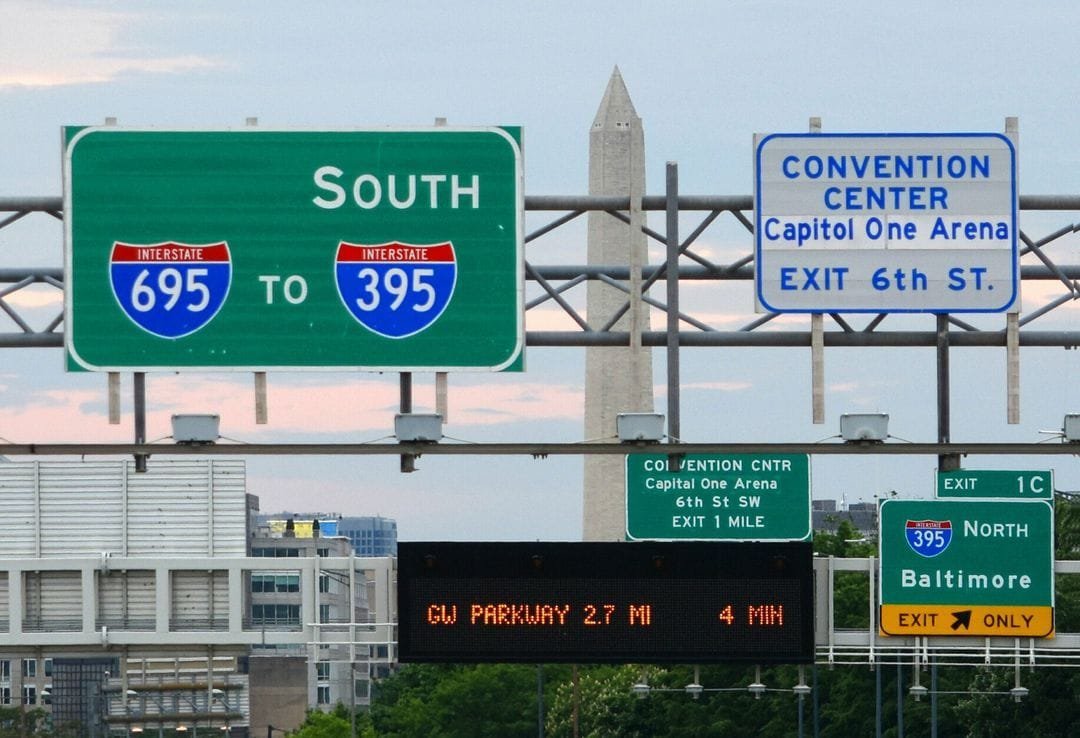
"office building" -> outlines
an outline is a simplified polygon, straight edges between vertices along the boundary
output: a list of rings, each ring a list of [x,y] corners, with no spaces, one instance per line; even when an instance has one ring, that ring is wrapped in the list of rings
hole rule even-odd
[[[269,632],[264,642],[253,646],[250,663],[253,707],[265,704],[267,710],[293,712],[302,701],[301,714],[308,709],[330,710],[339,702],[349,707],[369,705],[370,699],[370,656],[368,647],[355,645],[351,636],[358,624],[367,624],[370,618],[365,586],[355,586],[344,571],[318,569],[317,580],[316,632],[320,643],[309,645],[276,643]],[[299,571],[289,568],[290,561],[301,558],[349,558],[353,553],[349,538],[337,534],[337,519],[326,516],[304,517],[259,516],[264,520],[251,539],[251,557],[273,558],[282,568],[251,573],[250,586],[251,624],[253,628],[266,626],[276,629],[299,629],[302,622],[302,589]],[[277,725],[287,720],[284,715],[278,719]]]
[[[343,536],[351,542],[355,555],[366,557],[397,556],[397,525],[395,520],[379,516],[343,516],[339,514],[282,512],[274,514],[263,514],[259,516],[259,523],[270,527],[271,531],[281,533],[284,529],[285,521],[292,519],[296,528],[296,534],[302,536],[309,532],[313,521],[318,520],[321,526],[320,531],[323,536]]]

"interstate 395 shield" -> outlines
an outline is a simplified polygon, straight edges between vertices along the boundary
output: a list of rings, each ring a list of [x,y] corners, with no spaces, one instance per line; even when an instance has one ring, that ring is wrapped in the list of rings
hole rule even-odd
[[[446,308],[453,294],[457,273],[453,244],[449,242],[423,245],[394,242],[372,245],[365,245],[342,242],[338,248],[335,269],[337,288],[346,308],[359,323],[375,333],[390,338],[403,338],[420,332],[436,321]]]

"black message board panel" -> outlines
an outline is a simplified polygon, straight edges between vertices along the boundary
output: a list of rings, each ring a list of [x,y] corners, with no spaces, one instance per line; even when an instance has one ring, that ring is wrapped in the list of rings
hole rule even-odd
[[[399,543],[398,578],[399,660],[403,662],[549,662],[810,663],[813,658],[813,572],[810,542],[743,543],[717,542],[552,543],[403,542]]]

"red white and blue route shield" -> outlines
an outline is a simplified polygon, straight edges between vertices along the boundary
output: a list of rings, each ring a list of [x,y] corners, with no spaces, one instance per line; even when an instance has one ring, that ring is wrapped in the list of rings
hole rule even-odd
[[[190,244],[171,241],[144,245],[115,242],[110,257],[110,279],[115,298],[126,315],[144,330],[160,338],[175,339],[189,335],[206,326],[218,312],[224,303],[231,285],[232,268],[228,243]]]
[[[392,242],[370,245],[343,242],[339,243],[335,263],[335,276],[339,295],[351,315],[364,327],[381,336],[396,339],[415,335],[430,327],[442,314],[450,302],[456,283],[457,267],[453,243],[415,244]]]
[[[945,551],[951,542],[952,534],[951,521],[947,520],[940,521],[930,520],[907,520],[905,526],[905,534],[908,545],[916,554],[928,558],[934,557]]]

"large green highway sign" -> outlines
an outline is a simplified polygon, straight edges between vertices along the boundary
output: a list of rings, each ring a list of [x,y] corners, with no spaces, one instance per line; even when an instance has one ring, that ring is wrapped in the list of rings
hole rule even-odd
[[[627,535],[632,539],[676,540],[788,541],[809,540],[812,531],[809,457],[805,455],[780,454],[771,455],[630,454],[626,458],[626,485]]]
[[[880,509],[880,630],[887,635],[945,635],[1047,637],[1053,634],[1054,579],[1053,574],[1053,509],[1047,501],[975,500],[887,500]]]
[[[90,370],[234,370],[238,369],[497,370],[516,365],[523,348],[523,192],[519,129],[488,128],[339,131],[154,131],[104,127],[65,129],[66,335],[68,354],[77,365]]]

